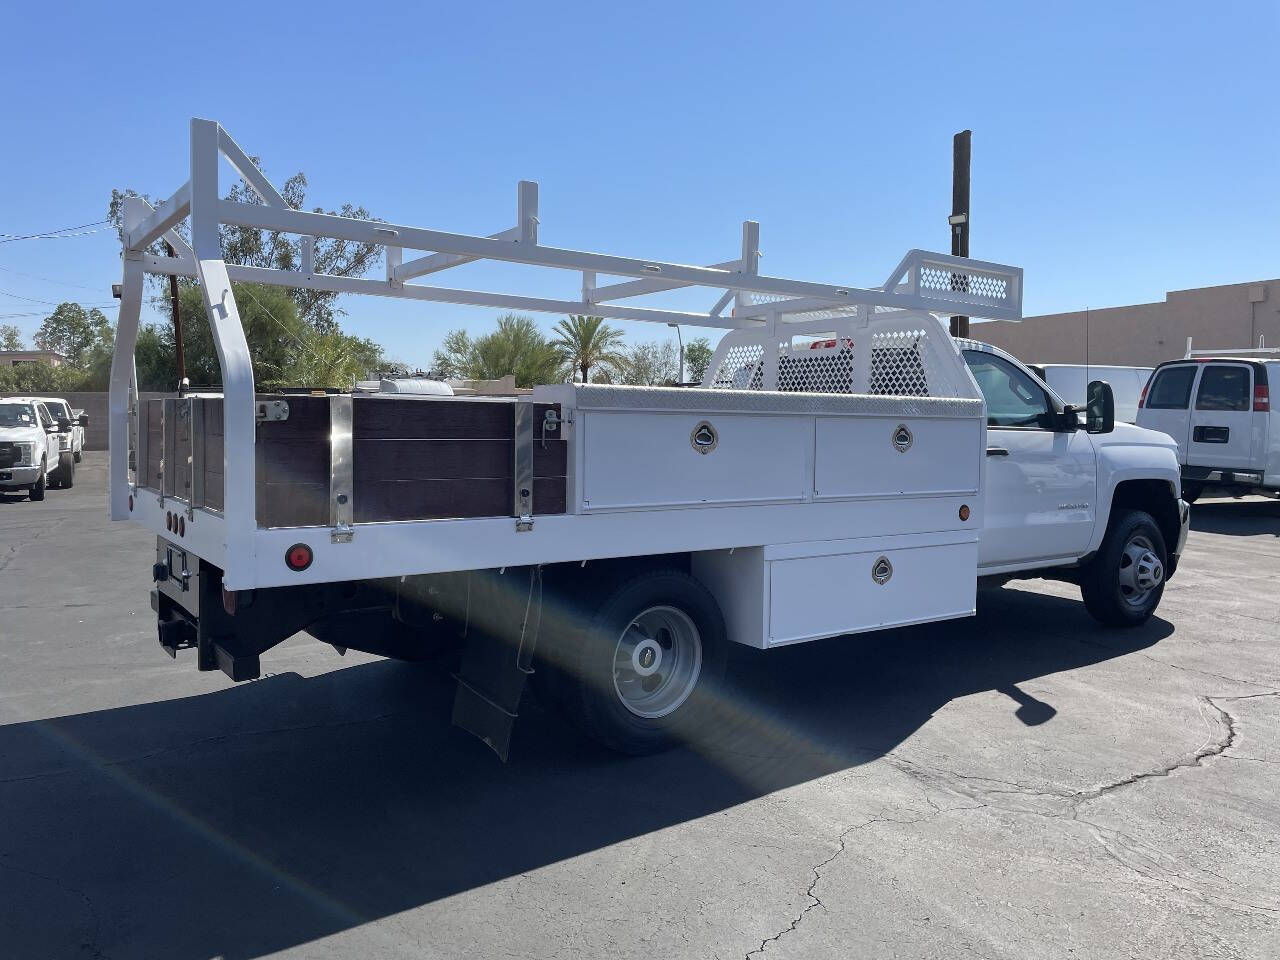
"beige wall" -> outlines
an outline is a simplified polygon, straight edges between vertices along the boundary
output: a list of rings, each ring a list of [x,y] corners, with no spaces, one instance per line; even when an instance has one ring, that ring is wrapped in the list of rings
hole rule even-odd
[[[1259,335],[1265,336],[1267,346],[1280,346],[1280,279],[1169,292],[1162,302],[1033,317],[1018,323],[1004,322],[974,323],[970,331],[974,337],[1002,347],[1028,363],[1091,363],[1148,366],[1184,355],[1187,336],[1193,337],[1195,349],[1224,349],[1257,346]]]

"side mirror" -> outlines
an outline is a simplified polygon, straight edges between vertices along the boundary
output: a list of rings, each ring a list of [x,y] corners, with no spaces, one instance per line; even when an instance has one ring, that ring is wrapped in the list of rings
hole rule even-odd
[[[64,417],[60,417],[56,420],[58,432],[69,432],[72,428],[72,421]]]
[[[87,414],[80,414],[76,419],[80,426],[87,428],[89,425],[89,418]]]
[[[1086,429],[1089,433],[1100,434],[1111,433],[1114,429],[1114,394],[1111,386],[1107,381],[1097,380],[1089,383],[1087,393]]]
[[[1079,429],[1081,422],[1080,420],[1081,410],[1073,405],[1065,404],[1058,420],[1058,430],[1062,432],[1073,432]]]
[[[48,434],[56,434],[60,432],[59,427],[57,423],[49,423],[45,428],[45,432]]]

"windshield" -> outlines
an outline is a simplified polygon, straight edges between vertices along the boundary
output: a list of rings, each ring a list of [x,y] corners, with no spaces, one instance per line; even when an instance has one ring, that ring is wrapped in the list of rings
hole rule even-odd
[[[31,404],[19,403],[0,403],[0,427],[12,427],[33,426],[36,422],[35,413]]]

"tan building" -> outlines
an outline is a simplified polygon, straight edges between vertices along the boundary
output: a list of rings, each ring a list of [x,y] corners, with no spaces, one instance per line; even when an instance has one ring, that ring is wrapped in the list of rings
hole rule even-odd
[[[1241,348],[1258,345],[1261,336],[1268,346],[1280,346],[1280,280],[1275,279],[1170,292],[1159,302],[1032,317],[1017,323],[1002,321],[972,324],[971,335],[1005,349],[1027,363],[1086,363],[1149,366],[1185,355],[1187,337],[1193,337],[1195,349]]]
[[[0,367],[7,366],[13,366],[26,363],[41,363],[55,367],[65,364],[66,358],[54,351],[38,350],[20,350],[16,351],[0,351]]]

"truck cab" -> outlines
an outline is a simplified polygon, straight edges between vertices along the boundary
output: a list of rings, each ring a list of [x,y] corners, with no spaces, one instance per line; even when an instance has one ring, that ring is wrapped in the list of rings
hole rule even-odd
[[[77,463],[81,462],[84,445],[85,428],[89,420],[82,410],[73,410],[66,399],[53,397],[36,397],[32,399],[43,402],[59,427],[59,437],[60,451],[71,453],[73,462]]]
[[[43,402],[31,398],[20,397],[0,400],[0,492],[13,492],[25,489],[33,502],[43,500],[51,471],[59,461],[60,449],[57,423]]]
[[[1280,491],[1280,414],[1272,410],[1269,394],[1271,383],[1280,380],[1280,351],[1249,351],[1216,355],[1195,355],[1161,364],[1155,370],[1139,404],[1138,425],[1167,434],[1177,445],[1184,498],[1194,502],[1208,487],[1239,495],[1255,491],[1270,493]],[[1270,353],[1273,357],[1247,355]]]
[[[1139,511],[1151,517],[1160,530],[1164,551],[1155,550],[1149,534],[1135,537],[1146,546],[1129,550],[1139,564],[1146,554],[1162,561],[1157,582],[1118,584],[1125,603],[1115,607],[1121,612],[1144,605],[1141,601],[1174,572],[1186,535],[1187,510],[1179,501],[1179,473],[1174,443],[1164,434],[1119,422],[1097,422],[1090,412],[1068,404],[1026,366],[1001,349],[975,340],[958,340],[958,346],[985,399],[987,409],[986,510],[979,546],[979,575],[1035,575],[1047,569],[1084,570],[1091,566],[1125,511]]]

